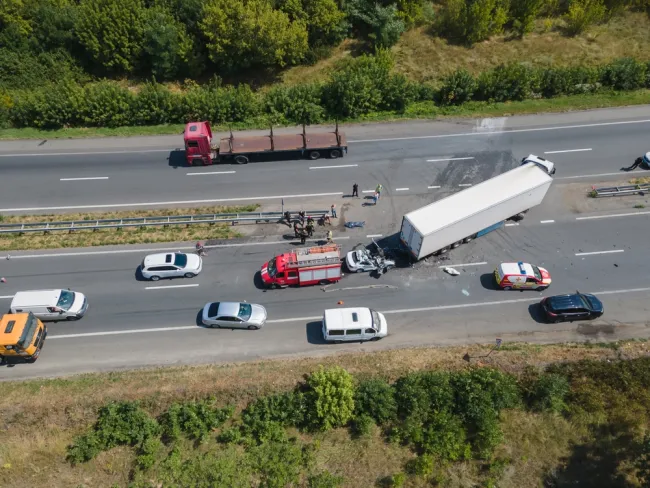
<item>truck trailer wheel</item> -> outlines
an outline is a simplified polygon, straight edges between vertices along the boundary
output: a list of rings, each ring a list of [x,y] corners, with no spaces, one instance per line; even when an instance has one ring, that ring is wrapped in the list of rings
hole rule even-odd
[[[234,159],[237,164],[247,164],[249,161],[248,157],[243,155],[238,155]]]
[[[462,241],[458,241],[456,242],[451,245],[451,249],[455,249],[461,245],[462,243]]]
[[[330,151],[329,155],[331,159],[336,159],[340,157],[341,155],[341,151],[336,149]]]
[[[476,238],[476,235],[471,235],[473,236],[466,237],[463,241],[464,243],[468,243],[472,241],[472,240]]]
[[[309,159],[314,160],[316,160],[320,158],[320,153],[317,151],[311,151],[309,154]]]
[[[444,254],[448,252],[449,251],[449,247],[446,247],[439,250],[435,253],[436,256]]]

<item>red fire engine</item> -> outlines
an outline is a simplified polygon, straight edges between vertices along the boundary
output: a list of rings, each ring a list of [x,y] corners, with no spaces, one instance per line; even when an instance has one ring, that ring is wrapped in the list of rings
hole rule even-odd
[[[263,265],[261,271],[262,282],[271,288],[286,287],[292,285],[304,286],[308,285],[333,283],[339,281],[342,275],[341,270],[340,245],[333,244],[329,245],[297,249],[275,257]]]
[[[232,160],[239,164],[245,164],[253,160],[263,160],[272,157],[305,157],[314,160],[324,157],[335,159],[343,156],[347,151],[346,135],[338,131],[338,122],[334,132],[307,133],[304,124],[302,134],[286,134],[274,136],[272,127],[269,136],[239,136],[235,137],[231,131],[229,137],[214,140],[209,122],[190,122],[185,126],[184,137],[187,163],[191,166],[196,165],[209,165],[227,160]]]

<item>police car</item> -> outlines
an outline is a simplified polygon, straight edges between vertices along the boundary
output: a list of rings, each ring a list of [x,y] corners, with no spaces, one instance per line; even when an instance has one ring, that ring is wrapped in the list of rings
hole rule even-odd
[[[532,289],[540,291],[549,287],[551,283],[551,277],[549,273],[546,269],[528,263],[520,262],[514,263],[502,263],[496,268],[494,273],[497,285],[503,290],[520,289]]]

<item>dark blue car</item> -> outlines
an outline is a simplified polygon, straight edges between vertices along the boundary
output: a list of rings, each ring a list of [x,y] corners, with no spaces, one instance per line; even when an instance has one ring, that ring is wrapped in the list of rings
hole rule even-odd
[[[604,311],[602,302],[592,294],[587,294],[576,292],[575,294],[559,295],[548,297],[543,299],[540,304],[547,320],[552,323],[557,323],[563,321],[589,320],[601,317]]]

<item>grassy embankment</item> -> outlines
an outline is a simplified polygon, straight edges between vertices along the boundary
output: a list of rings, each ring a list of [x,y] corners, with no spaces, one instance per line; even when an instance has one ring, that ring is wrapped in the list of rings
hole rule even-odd
[[[593,27],[585,34],[570,38],[563,33],[563,21],[559,19],[539,20],[533,33],[520,40],[499,36],[469,48],[451,44],[443,39],[430,35],[425,27],[407,32],[393,49],[396,60],[396,70],[415,80],[422,81],[436,80],[458,68],[464,68],[475,74],[508,62],[528,62],[536,66],[591,65],[601,64],[617,58],[628,56],[650,60],[650,17],[641,13],[626,13],[605,24]],[[644,104],[650,104],[650,89],[624,93],[601,93],[563,97],[552,99],[490,104],[484,103],[472,103],[459,107],[437,107],[432,103],[417,103],[408,108],[404,114],[386,113],[374,113],[346,123],[411,119],[432,119],[450,117],[493,117],[546,112],[559,112]],[[175,134],[182,132],[182,126],[174,124],[148,127],[92,128],[79,128],[44,131],[29,128],[0,130],[0,139],[45,139]],[[353,55],[356,50],[354,42],[348,40],[332,52],[330,57],[310,66],[295,67],[282,74],[282,82],[289,84],[325,79],[337,63]],[[245,124],[233,124],[234,129],[266,129],[268,123],[261,117]],[[228,130],[225,126],[216,130]]]
[[[109,229],[95,231],[87,230],[76,231],[71,233],[67,231],[54,231],[50,233],[0,234],[0,250],[4,251],[38,249],[46,249],[135,244],[148,244],[166,242],[181,242],[214,239],[226,239],[240,236],[235,227],[228,225],[194,224],[189,226],[179,225],[137,228]],[[260,206],[256,204],[246,206],[226,207],[179,208],[159,210],[125,211],[111,212],[69,214],[61,215],[0,215],[0,229],[3,224],[83,220],[139,218],[145,217],[191,215],[221,213],[253,212]]]
[[[88,375],[67,379],[39,380],[0,384],[0,421],[3,428],[3,440],[0,444],[0,485],[7,488],[20,486],[85,487],[127,486],[135,455],[132,448],[119,447],[100,454],[94,460],[73,467],[65,461],[66,446],[95,421],[98,408],[110,401],[138,401],[151,415],[159,415],[173,403],[215,396],[219,405],[232,405],[238,410],[259,396],[291,389],[318,366],[341,366],[360,379],[379,377],[391,382],[407,373],[425,370],[457,371],[468,368],[462,357],[466,351],[473,357],[485,356],[489,347],[473,346],[469,348],[427,348],[278,361],[265,361],[232,365],[171,368]],[[600,367],[601,381],[579,376],[571,382],[570,414],[535,413],[521,408],[502,411],[500,421],[505,437],[488,461],[461,461],[437,464],[434,477],[449,487],[489,486],[508,488],[540,487],[549,482],[555,486],[638,487],[628,462],[617,457],[635,432],[641,434],[646,427],[648,414],[643,391],[637,389],[649,377],[645,371],[637,370],[628,381],[629,392],[622,394],[611,389],[622,380],[618,361],[646,357],[648,353],[646,341],[612,344],[531,346],[527,345],[506,345],[482,364],[519,376],[528,368],[588,359],[607,362]],[[346,487],[370,487],[396,473],[403,473],[405,464],[414,458],[414,452],[399,443],[389,443],[375,426],[367,435],[355,436],[343,428],[312,434],[289,430],[302,443],[312,444],[311,463],[315,471],[327,470],[344,478]],[[219,456],[227,448],[215,441],[216,432],[198,446],[189,441],[176,442],[178,453],[185,460],[202,454]],[[430,476],[405,475],[406,487],[432,486]],[[157,468],[143,476],[156,487]],[[232,472],[236,463],[221,465],[222,473]],[[243,450],[235,448],[236,456],[243,455]]]

